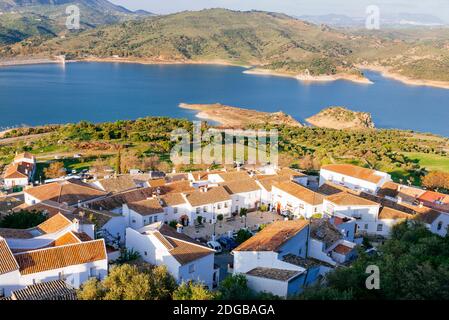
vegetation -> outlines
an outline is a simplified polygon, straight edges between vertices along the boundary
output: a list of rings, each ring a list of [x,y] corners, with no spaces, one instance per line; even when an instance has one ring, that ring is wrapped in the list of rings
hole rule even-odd
[[[431,233],[426,227],[418,223],[405,222],[394,227],[392,231],[392,238],[388,240],[380,247],[378,255],[368,255],[361,251],[357,260],[348,268],[339,268],[327,275],[326,280],[328,284],[324,287],[314,287],[307,290],[300,298],[313,300],[322,299],[332,299],[336,300],[355,299],[420,300],[430,300],[449,299],[449,287],[446,279],[449,275],[449,237],[443,238]],[[379,266],[380,288],[368,290],[365,283],[369,274],[365,272],[370,265]]]
[[[250,238],[252,237],[252,236],[251,232],[245,229],[240,229],[237,233],[235,239],[235,241],[239,244],[243,243],[244,242]]]
[[[116,262],[119,264],[122,264],[137,260],[138,259],[141,257],[139,252],[135,251],[132,249],[130,250],[126,248],[120,250],[120,256],[117,260]]]
[[[248,300],[254,297],[254,293],[248,288],[246,276],[240,274],[238,275],[233,275],[226,278],[221,282],[218,289],[219,293],[216,299],[223,300]]]
[[[140,272],[136,266],[132,266],[127,263],[122,265],[113,267],[106,278],[101,282],[96,279],[91,279],[86,282],[78,292],[78,298],[81,300],[165,300],[170,299],[176,287],[176,282],[168,272],[165,267],[155,267],[149,271]]]
[[[45,177],[49,179],[56,178],[58,178],[66,174],[64,166],[65,165],[61,162],[53,162],[48,167],[43,170]]]
[[[449,173],[441,172],[437,171],[433,171],[424,177],[422,183],[424,187],[434,190],[442,189],[449,190]]]
[[[173,293],[173,300],[211,300],[215,299],[215,294],[207,289],[201,284],[192,282],[186,282],[188,283],[183,282]]]
[[[32,212],[21,210],[22,211],[12,213],[3,217],[0,221],[0,228],[22,229],[26,229],[35,227],[43,222],[47,219],[47,215],[41,212],[32,211]]]

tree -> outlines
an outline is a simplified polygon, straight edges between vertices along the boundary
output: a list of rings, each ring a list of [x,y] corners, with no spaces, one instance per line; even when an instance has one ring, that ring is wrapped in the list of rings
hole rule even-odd
[[[117,174],[121,174],[122,173],[122,169],[121,165],[122,167],[121,158],[121,148],[119,148],[118,151],[116,159],[115,168]]]
[[[201,225],[203,222],[203,217],[201,216],[197,216],[197,223]]]
[[[246,208],[241,208],[239,213],[242,218],[244,218],[245,222],[245,229],[246,227],[247,222],[246,218],[247,220],[248,209]]]
[[[348,268],[338,268],[326,275],[326,287],[318,287],[310,288],[300,298],[307,299],[351,299],[358,300],[362,299],[411,300],[426,300],[449,299],[449,287],[446,280],[449,275],[449,241],[448,237],[444,238],[431,233],[424,225],[415,221],[409,221],[395,226],[391,233],[391,238],[378,248],[380,254],[369,255],[360,250],[358,259]],[[373,265],[379,267],[380,289],[376,290],[368,290],[366,286],[367,274],[367,267]]]
[[[220,226],[221,225],[224,218],[223,214],[218,214],[217,216],[217,220],[220,222]]]
[[[112,268],[108,276],[101,282],[96,279],[87,281],[78,292],[78,298],[84,300],[162,300],[169,299],[176,287],[176,282],[168,272],[165,266],[159,266],[143,272],[139,271],[137,267],[127,264],[123,264]]]
[[[45,213],[41,212],[34,211],[30,212],[29,211],[21,210],[22,211],[12,213],[6,216],[0,220],[0,228],[22,229],[26,229],[35,227],[43,222],[47,219],[47,215]]]
[[[236,238],[235,236],[235,241],[239,244],[243,243],[244,242],[253,236],[252,235],[248,230],[244,229],[240,229],[237,233]]]
[[[215,294],[207,289],[200,283],[195,283],[190,281],[186,283],[184,282],[174,291],[173,296],[173,300],[212,300],[215,298]]]
[[[53,162],[48,167],[44,169],[44,173],[45,177],[49,179],[58,178],[65,174],[65,170],[64,165],[62,162]]]
[[[422,179],[422,185],[430,189],[431,189],[435,190],[440,188],[449,189],[449,173],[437,171],[433,171],[428,174]]]
[[[253,293],[249,288],[247,284],[247,280],[245,276],[241,274],[237,275],[233,275],[226,278],[219,284],[217,299],[222,300],[247,300],[253,298]]]

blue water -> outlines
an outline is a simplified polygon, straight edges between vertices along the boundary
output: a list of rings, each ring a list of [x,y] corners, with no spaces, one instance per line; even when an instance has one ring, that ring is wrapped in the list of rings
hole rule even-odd
[[[179,103],[219,103],[271,112],[281,110],[301,121],[328,106],[337,105],[345,106],[353,110],[371,112],[377,127],[408,129],[439,134],[449,137],[449,90],[420,86],[409,86],[397,81],[385,78],[375,72],[366,72],[367,77],[373,81],[373,85],[358,84],[346,81],[306,84],[290,78],[242,74],[243,69],[238,67],[199,65],[155,65],[96,63],[69,63],[64,66],[58,65],[37,65],[0,68],[0,128],[21,125],[33,125],[75,122],[82,120],[97,122],[152,116],[167,116],[194,119],[195,113],[178,107]]]

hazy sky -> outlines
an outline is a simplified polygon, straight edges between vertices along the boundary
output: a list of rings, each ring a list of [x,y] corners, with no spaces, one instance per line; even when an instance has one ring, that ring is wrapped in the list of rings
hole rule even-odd
[[[391,13],[415,13],[432,14],[449,22],[449,0],[109,0],[115,3],[122,5],[130,9],[143,9],[159,14],[176,12],[186,10],[197,10],[205,8],[211,8],[220,7],[238,10],[249,10],[253,9],[282,12],[292,15],[325,14],[331,13],[340,14],[345,14],[351,16],[363,16],[368,5],[378,5],[384,14]]]

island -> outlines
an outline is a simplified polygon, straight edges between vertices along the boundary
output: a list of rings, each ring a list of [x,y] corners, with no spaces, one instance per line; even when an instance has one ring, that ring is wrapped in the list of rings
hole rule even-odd
[[[219,123],[221,126],[231,128],[244,128],[251,124],[270,124],[285,125],[297,127],[302,127],[303,125],[292,117],[281,111],[271,113],[223,105],[219,103],[213,104],[192,104],[182,103],[179,105],[181,108],[199,111],[196,116],[201,119],[213,121]]]
[[[345,129],[374,129],[375,125],[373,121],[370,113],[364,112],[359,112],[350,110],[344,107],[330,107],[321,111],[317,114],[313,116],[306,119],[307,122],[316,127],[342,130]]]

